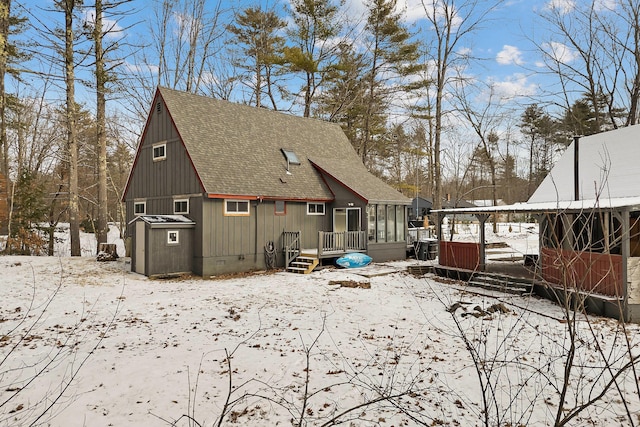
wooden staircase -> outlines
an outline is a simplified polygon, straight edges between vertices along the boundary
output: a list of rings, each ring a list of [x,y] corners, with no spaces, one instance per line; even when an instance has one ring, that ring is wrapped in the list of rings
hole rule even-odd
[[[317,257],[309,255],[301,254],[294,259],[287,268],[288,272],[303,274],[310,274],[319,263],[319,259]]]
[[[490,290],[522,295],[532,293],[533,284],[531,279],[513,277],[494,273],[480,272],[473,272],[468,282],[469,285],[479,287]]]

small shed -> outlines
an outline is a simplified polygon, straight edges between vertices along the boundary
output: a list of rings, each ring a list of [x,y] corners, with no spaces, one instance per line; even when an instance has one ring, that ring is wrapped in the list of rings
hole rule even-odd
[[[184,274],[193,272],[193,254],[195,222],[182,215],[140,215],[135,218],[135,235],[133,251],[136,255],[132,270],[137,273],[146,275],[150,277],[156,276]]]

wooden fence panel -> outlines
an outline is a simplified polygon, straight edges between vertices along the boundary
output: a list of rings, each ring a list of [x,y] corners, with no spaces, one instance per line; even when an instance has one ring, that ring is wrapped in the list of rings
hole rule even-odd
[[[477,270],[480,263],[479,248],[479,244],[470,242],[456,242],[440,241],[439,256],[439,264],[445,266],[470,270]]]
[[[573,288],[582,291],[616,297],[621,297],[623,293],[622,280],[622,256],[590,252],[580,252],[542,247],[541,254],[542,277],[548,282]]]

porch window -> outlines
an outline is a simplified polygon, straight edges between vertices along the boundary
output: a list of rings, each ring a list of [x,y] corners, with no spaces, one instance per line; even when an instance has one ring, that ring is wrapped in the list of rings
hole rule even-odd
[[[174,201],[174,214],[188,214],[189,212],[189,200],[187,199],[177,199],[175,200]]]
[[[396,208],[396,225],[397,241],[406,241],[405,230],[405,207],[399,204]]]
[[[368,240],[371,242],[375,241],[376,237],[376,205],[367,205],[367,215],[368,219],[367,223],[368,233]]]
[[[146,202],[144,201],[137,201],[139,202],[134,202],[134,215],[144,215],[146,212]]]
[[[275,203],[275,215],[285,215],[286,213],[286,206],[285,201],[276,200]]]
[[[179,231],[177,230],[168,230],[167,233],[167,244],[171,245],[175,245],[179,244]]]
[[[387,227],[386,242],[392,242],[396,241],[395,214],[395,205],[387,205],[387,210],[386,214],[387,220]]]
[[[248,216],[250,213],[249,209],[250,205],[248,200],[225,200],[225,209],[224,214],[230,216]]]
[[[153,147],[153,162],[158,161],[167,159],[166,158],[166,143],[162,142],[164,143],[155,144]]]
[[[386,205],[377,205],[377,242],[386,242]]]
[[[325,215],[325,204],[323,203],[318,203],[308,202],[307,205],[307,214],[310,215]]]

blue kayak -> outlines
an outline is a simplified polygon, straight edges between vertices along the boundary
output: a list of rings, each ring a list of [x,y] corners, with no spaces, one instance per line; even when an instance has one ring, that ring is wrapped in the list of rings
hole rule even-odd
[[[369,264],[372,260],[372,258],[366,254],[354,252],[355,253],[349,253],[337,259],[335,262],[338,266],[345,268],[356,268],[363,267]]]

